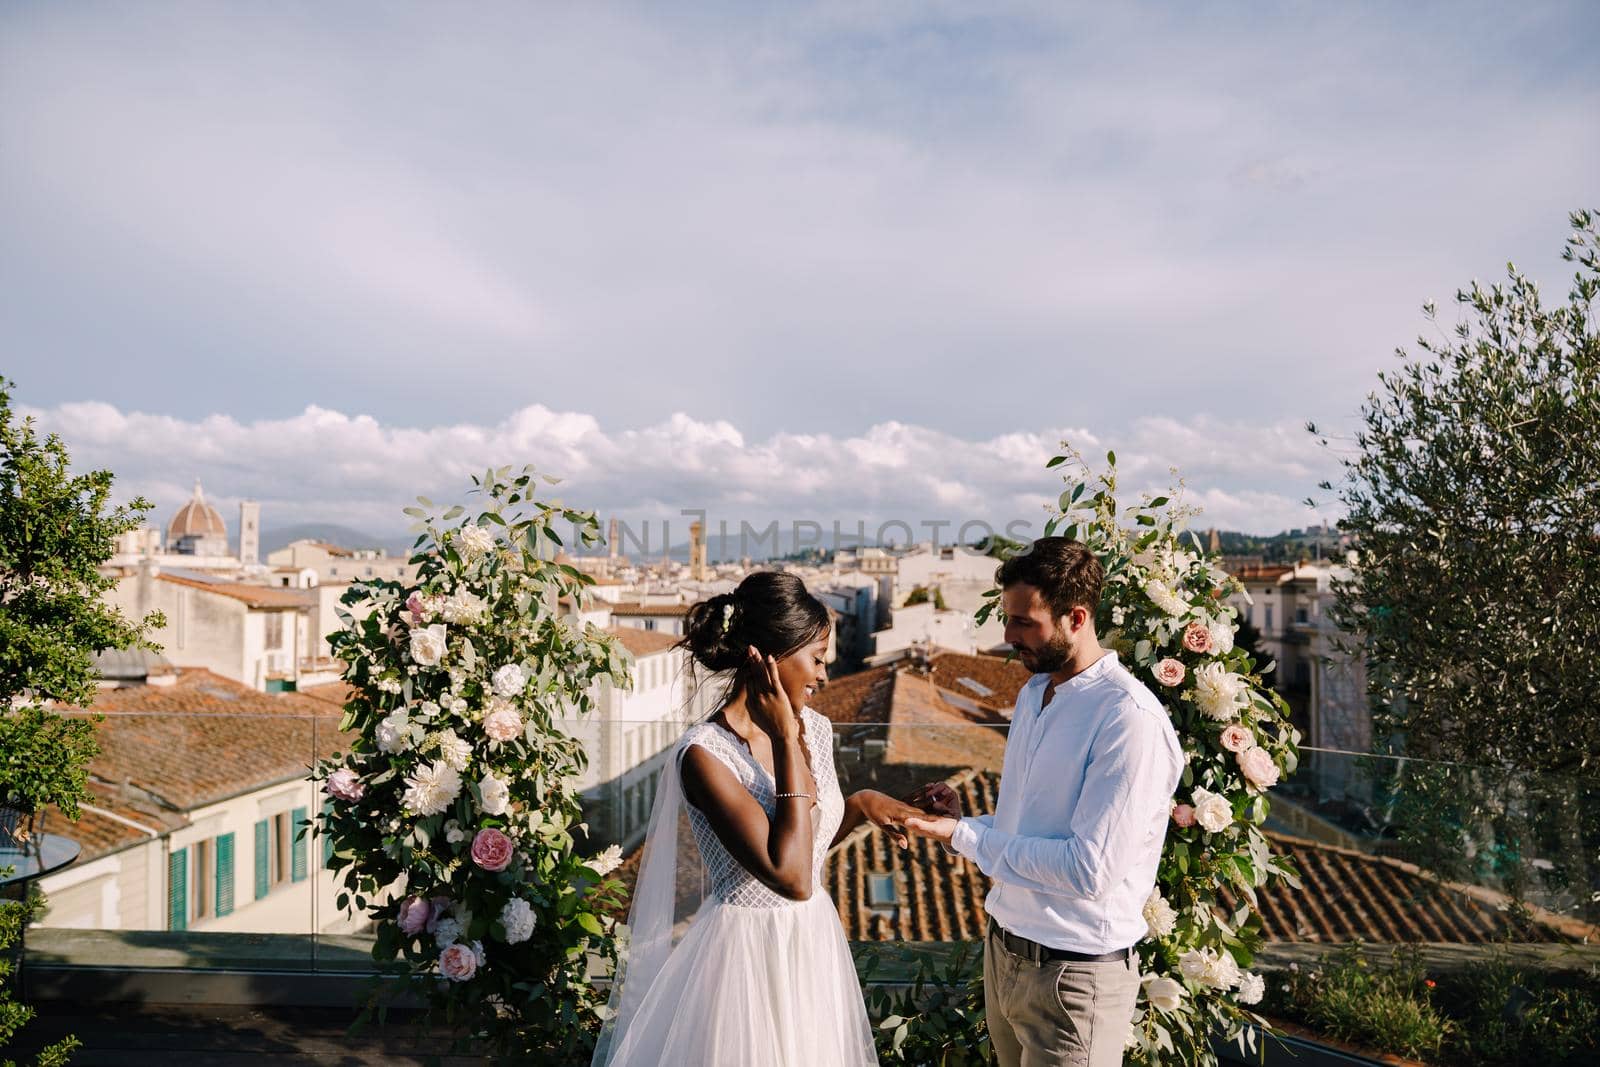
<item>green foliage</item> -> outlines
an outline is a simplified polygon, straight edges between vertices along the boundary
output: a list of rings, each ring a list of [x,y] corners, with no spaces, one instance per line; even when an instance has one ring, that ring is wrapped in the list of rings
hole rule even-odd
[[[88,706],[95,693],[94,654],[107,649],[141,645],[145,629],[160,619],[134,624],[100,599],[116,582],[96,569],[112,556],[118,535],[136,528],[150,504],[141,498],[107,510],[113,475],[104,470],[73,476],[66,447],[54,433],[40,441],[31,419],[16,419],[10,404],[9,382],[0,378],[0,558],[0,707],[20,699]]]
[[[1337,587],[1336,623],[1354,635],[1367,660],[1378,735],[1412,755],[1564,774],[1591,773],[1600,761],[1600,674],[1593,669],[1593,651],[1600,643],[1600,448],[1600,345],[1590,313],[1600,289],[1600,235],[1591,212],[1576,212],[1563,258],[1579,265],[1565,304],[1546,307],[1534,282],[1509,265],[1507,281],[1486,287],[1476,282],[1455,295],[1461,316],[1454,326],[1419,339],[1416,358],[1401,350],[1399,370],[1384,373],[1361,413],[1362,424],[1336,490],[1347,514],[1340,528],[1356,536],[1359,558],[1353,579]]]
[[[27,924],[34,920],[43,907],[43,899],[35,892],[24,901],[0,901],[0,1050],[9,1047],[18,1031],[34,1017],[33,1008],[12,1001],[9,994],[13,970],[12,950],[18,943]],[[81,1043],[75,1038],[69,1036],[39,1052],[34,1062],[35,1067],[64,1067],[70,1055]],[[8,1058],[0,1062],[0,1067],[16,1067],[16,1062]]]
[[[370,917],[377,932],[373,958],[393,972],[411,976],[431,1007],[427,1020],[461,1028],[464,1048],[486,1049],[513,1062],[588,1064],[603,1002],[590,979],[590,966],[616,960],[610,915],[620,908],[621,883],[608,877],[616,856],[585,857],[578,851],[583,819],[574,782],[586,759],[581,743],[561,723],[592,710],[591,689],[602,679],[626,682],[626,664],[610,639],[591,626],[578,629],[559,602],[581,598],[590,578],[553,558],[565,528],[576,529],[583,547],[600,542],[595,516],[536,499],[540,476],[501,467],[473,480],[486,505],[474,515],[458,505],[435,517],[431,501],[405,510],[418,521],[416,587],[380,580],[353,584],[343,601],[343,630],[330,639],[353,691],[342,726],[357,733],[349,749],[316,767],[319,781],[341,775],[316,832],[332,836],[331,868],[343,889],[337,904]],[[492,870],[473,859],[472,842],[477,835],[510,838],[512,850],[502,869]],[[439,980],[446,952],[478,958],[474,973],[454,981]],[[406,902],[433,917],[429,929],[406,933],[397,920]],[[428,777],[453,781],[434,811],[415,784]],[[506,908],[523,908],[533,927],[518,937],[506,926]],[[404,899],[386,891],[403,877]]]
[[[33,812],[54,803],[70,818],[77,819],[79,802],[91,799],[87,785],[87,767],[98,751],[95,720],[81,717],[71,718],[58,715],[37,706],[26,705],[0,717],[0,801],[19,810]]]
[[[1446,1043],[1448,1061],[1491,1067],[1506,1067],[1534,1063],[1550,1067],[1577,1067],[1600,1062],[1600,976],[1593,972],[1561,972],[1517,966],[1499,956],[1459,974],[1440,976],[1436,993],[1443,1010],[1455,1021]]]
[[[919,962],[918,973],[909,987],[897,991],[868,983],[868,1016],[876,1021],[875,1037],[879,1059],[883,1064],[907,1064],[922,1067],[985,1067],[995,1062],[986,1026],[981,968],[974,972],[982,945],[962,944],[941,967],[926,958]]]
[[[905,606],[910,606],[932,602],[935,608],[940,611],[949,610],[940,587],[936,585],[930,588],[918,585],[909,592],[905,601]]]
[[[1413,1058],[1436,1058],[1453,1027],[1433,1002],[1433,985],[1414,955],[1397,946],[1387,966],[1374,966],[1362,953],[1359,944],[1350,944],[1328,957],[1316,967],[1273,975],[1272,1009],[1333,1039]]]

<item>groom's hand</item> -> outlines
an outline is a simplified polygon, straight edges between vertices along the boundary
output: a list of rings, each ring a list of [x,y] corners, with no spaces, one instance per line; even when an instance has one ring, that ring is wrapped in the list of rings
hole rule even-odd
[[[912,833],[935,840],[948,845],[958,824],[958,818],[947,815],[919,814],[905,818],[905,828]]]
[[[905,799],[908,803],[929,814],[950,816],[959,819],[962,814],[959,796],[948,783],[942,781],[925,784]]]

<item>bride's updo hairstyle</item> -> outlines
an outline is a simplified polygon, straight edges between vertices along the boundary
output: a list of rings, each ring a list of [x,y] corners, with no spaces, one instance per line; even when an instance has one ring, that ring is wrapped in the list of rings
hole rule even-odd
[[[684,636],[679,645],[689,650],[697,664],[712,674],[743,668],[748,662],[748,647],[753,645],[762,655],[781,660],[827,632],[831,620],[826,606],[806,589],[800,578],[787,572],[760,571],[748,575],[735,590],[694,604],[687,613]]]

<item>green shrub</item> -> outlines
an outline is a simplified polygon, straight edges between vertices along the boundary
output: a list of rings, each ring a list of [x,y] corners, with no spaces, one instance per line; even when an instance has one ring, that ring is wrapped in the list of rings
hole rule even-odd
[[[921,1067],[986,1067],[996,1062],[991,1050],[984,1014],[982,972],[973,966],[982,949],[981,944],[962,944],[941,967],[924,957],[910,986],[899,991],[867,983],[869,1016],[875,1021],[875,1036],[880,1062],[887,1064],[909,1064]],[[865,979],[872,977],[870,965]]]
[[[1446,1045],[1446,1062],[1496,1067],[1532,1063],[1547,1067],[1600,1063],[1600,977],[1592,973],[1555,972],[1517,967],[1498,955],[1485,964],[1461,973],[1440,978],[1437,993],[1440,1005],[1456,1022]]]
[[[1388,966],[1375,966],[1362,955],[1359,944],[1349,944],[1314,967],[1290,971],[1270,981],[1269,1010],[1306,1025],[1331,1039],[1415,1058],[1437,1059],[1453,1026],[1432,1002],[1432,987],[1419,962],[1397,947]]]

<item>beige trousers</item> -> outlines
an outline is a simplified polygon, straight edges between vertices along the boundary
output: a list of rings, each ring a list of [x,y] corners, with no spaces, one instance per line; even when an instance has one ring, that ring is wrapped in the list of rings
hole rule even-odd
[[[1127,961],[1088,963],[1056,961],[1037,963],[1009,952],[991,931],[985,947],[985,1005],[988,1030],[1001,1067],[1116,1067],[1123,1062],[1124,1043],[1128,1039],[1139,987],[1138,961],[1135,953]]]

